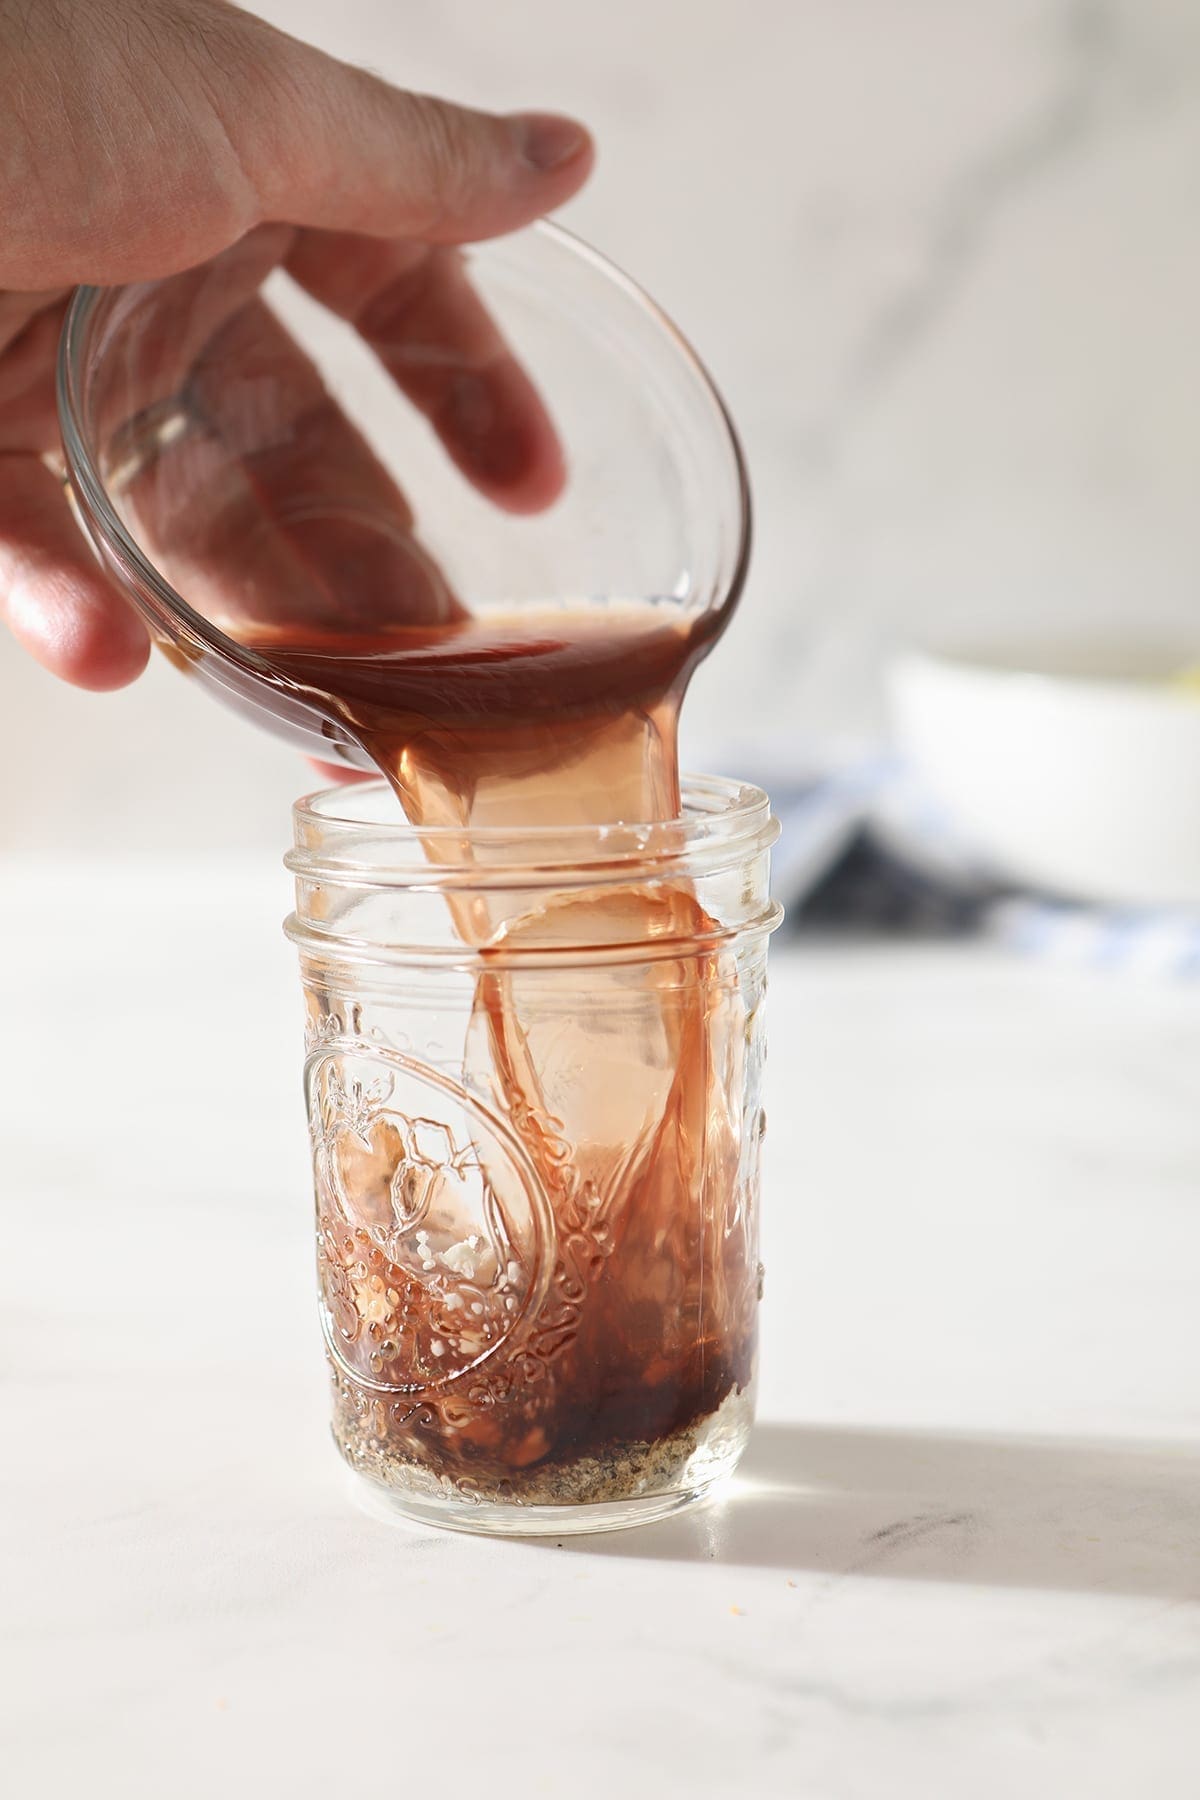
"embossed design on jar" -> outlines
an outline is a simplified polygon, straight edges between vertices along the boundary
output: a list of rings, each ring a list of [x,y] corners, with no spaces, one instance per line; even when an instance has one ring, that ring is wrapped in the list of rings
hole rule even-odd
[[[309,1010],[305,1021],[304,1040],[306,1054],[311,1055],[346,1034],[344,1023],[336,1011],[317,1011],[315,1000],[310,998]]]
[[[505,1365],[517,1354],[544,1304],[556,1260],[554,1220],[545,1194],[519,1141],[473,1096],[443,1074],[374,1042],[331,1040],[310,1059],[307,1078],[318,1209],[318,1259],[326,1334],[331,1356],[349,1378],[373,1390],[417,1396],[449,1390],[506,1350]]]

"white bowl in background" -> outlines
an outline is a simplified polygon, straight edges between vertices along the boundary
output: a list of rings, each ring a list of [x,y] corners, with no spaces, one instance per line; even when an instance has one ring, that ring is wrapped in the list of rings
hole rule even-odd
[[[1200,904],[1200,692],[1172,678],[1199,660],[1195,647],[1181,654],[1075,647],[1032,655],[910,652],[896,658],[888,673],[888,695],[897,747],[958,830],[1007,878],[1068,896],[1095,901],[1140,905]]]

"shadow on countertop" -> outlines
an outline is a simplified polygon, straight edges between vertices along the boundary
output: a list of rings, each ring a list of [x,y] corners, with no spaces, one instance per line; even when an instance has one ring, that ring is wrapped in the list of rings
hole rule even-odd
[[[1162,1597],[1179,1601],[1200,1600],[1200,1443],[1172,1445],[766,1424],[757,1428],[730,1494],[689,1514],[646,1527],[562,1542],[577,1550],[617,1557],[765,1566],[787,1573],[807,1572]]]

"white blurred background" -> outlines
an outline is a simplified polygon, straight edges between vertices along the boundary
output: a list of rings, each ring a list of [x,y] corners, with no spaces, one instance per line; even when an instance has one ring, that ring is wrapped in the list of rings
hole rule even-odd
[[[682,323],[722,384],[747,444],[759,512],[756,560],[741,615],[718,656],[702,671],[688,710],[687,760],[740,774],[832,756],[876,727],[876,673],[889,644],[912,637],[1053,637],[1083,622],[1100,633],[1135,630],[1200,649],[1200,519],[1193,494],[1200,454],[1200,7],[1190,0],[732,0],[611,0],[589,8],[553,0],[269,0],[258,9],[284,27],[404,83],[503,110],[540,105],[575,112],[593,125],[602,152],[592,184],[564,217],[633,272]],[[0,649],[0,850],[282,850],[289,834],[287,805],[312,780],[300,760],[157,663],[134,691],[97,697],[61,689],[4,639]]]

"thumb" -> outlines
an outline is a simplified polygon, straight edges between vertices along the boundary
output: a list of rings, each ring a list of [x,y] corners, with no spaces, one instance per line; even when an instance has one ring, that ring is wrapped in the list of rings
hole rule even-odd
[[[378,78],[296,44],[297,66],[283,93],[274,82],[268,91],[280,95],[277,112],[259,103],[240,128],[251,140],[243,151],[262,217],[291,224],[436,243],[464,242],[508,232],[561,205],[581,187],[593,164],[593,145],[585,128],[571,119],[548,113],[489,114],[392,87]]]

